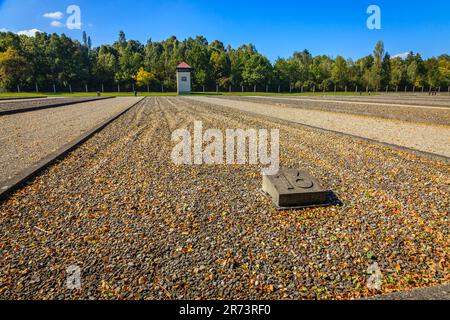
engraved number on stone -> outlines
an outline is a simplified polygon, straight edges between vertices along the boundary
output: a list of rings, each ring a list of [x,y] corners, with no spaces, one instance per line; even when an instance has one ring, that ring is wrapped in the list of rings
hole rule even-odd
[[[296,188],[293,185],[285,175],[281,175],[280,177],[285,183],[287,189],[290,190],[292,190]]]
[[[295,183],[292,183],[299,188],[304,189],[309,189],[313,187],[314,185],[313,181],[307,178],[301,176],[300,171],[299,173],[298,171],[297,176],[292,177]]]

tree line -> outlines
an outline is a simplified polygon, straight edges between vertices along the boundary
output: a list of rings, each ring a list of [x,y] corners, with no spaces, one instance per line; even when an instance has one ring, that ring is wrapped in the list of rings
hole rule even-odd
[[[217,40],[210,43],[202,35],[180,41],[174,36],[160,42],[149,40],[144,44],[138,41],[127,39],[124,32],[120,32],[118,39],[111,45],[102,45],[93,49],[91,39],[84,32],[82,42],[70,38],[65,35],[38,33],[33,37],[4,32],[0,34],[0,89],[11,91],[21,89],[47,91],[55,89],[70,91],[87,88],[112,91],[121,90],[129,90],[135,86],[139,88],[173,90],[176,86],[175,68],[181,61],[185,61],[193,67],[193,88],[218,88],[225,90],[247,86],[260,88],[268,86],[284,91],[336,90],[379,90],[401,88],[446,88],[450,86],[450,56],[446,54],[424,60],[419,53],[410,52],[406,58],[392,57],[385,50],[382,41],[378,42],[372,54],[354,61],[340,56],[334,58],[324,55],[313,56],[308,50],[296,52],[289,58],[278,58],[273,64],[251,44],[243,45],[236,49]]]

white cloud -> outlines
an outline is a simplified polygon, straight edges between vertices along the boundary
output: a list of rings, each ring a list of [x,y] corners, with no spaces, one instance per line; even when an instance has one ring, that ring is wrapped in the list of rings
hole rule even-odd
[[[18,32],[11,31],[16,34],[21,35],[25,35],[30,37],[34,37],[37,32],[42,32],[41,30],[34,28],[33,29],[20,31]],[[0,28],[0,32],[10,32],[8,29],[4,28]]]
[[[64,16],[64,14],[62,12],[58,11],[57,12],[53,12],[45,13],[43,16],[43,17],[56,20],[61,20]]]
[[[36,33],[40,32],[39,33],[43,31],[40,30],[35,28],[33,29],[20,31],[16,33],[19,35],[25,35],[30,37],[34,37],[36,34]]]
[[[53,21],[52,21],[50,25],[54,27],[61,27],[64,25],[59,21],[55,20]]]
[[[393,58],[397,58],[406,59],[408,57],[409,53],[410,52],[403,52],[405,53],[400,53],[393,56],[391,57]]]

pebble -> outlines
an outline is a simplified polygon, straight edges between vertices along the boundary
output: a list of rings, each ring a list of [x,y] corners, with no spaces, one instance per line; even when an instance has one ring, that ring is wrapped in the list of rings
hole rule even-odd
[[[357,299],[382,293],[448,283],[448,273],[432,271],[431,265],[448,266],[449,228],[448,219],[450,166],[445,163],[342,136],[284,123],[185,99],[184,98],[148,98],[60,161],[52,166],[0,205],[0,241],[2,248],[0,293],[4,299],[46,299],[60,296],[81,299],[234,299]],[[170,160],[172,131],[191,124],[196,120],[202,120],[207,128],[280,128],[282,166],[303,168],[321,180],[325,187],[334,190],[345,206],[286,211],[275,211],[270,200],[260,195],[261,179],[260,166],[174,166]],[[380,258],[378,264],[383,277],[380,290],[370,290],[367,286],[367,253]],[[81,267],[82,291],[67,296],[65,269],[72,264]],[[40,281],[33,283],[28,275],[22,275],[24,262],[31,275],[39,270]],[[31,226],[37,226],[51,233],[40,233]]]

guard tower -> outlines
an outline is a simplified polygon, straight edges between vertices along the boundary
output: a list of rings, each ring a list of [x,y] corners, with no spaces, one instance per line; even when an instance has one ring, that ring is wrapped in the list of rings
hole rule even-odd
[[[187,63],[183,62],[177,66],[177,92],[179,95],[186,94],[191,94],[191,73],[192,69]]]

